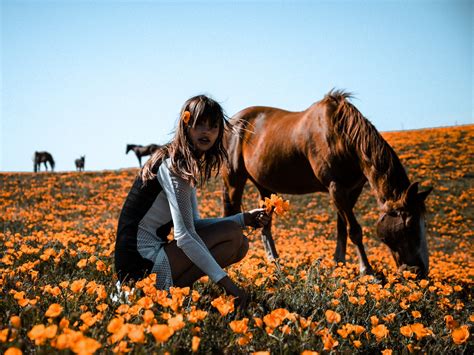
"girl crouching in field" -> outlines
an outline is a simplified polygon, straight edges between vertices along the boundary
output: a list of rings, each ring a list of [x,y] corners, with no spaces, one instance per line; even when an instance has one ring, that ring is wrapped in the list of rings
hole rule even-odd
[[[227,164],[227,154],[223,145],[224,130],[231,129],[221,107],[217,102],[203,95],[188,99],[181,109],[181,117],[173,140],[159,149],[146,163],[137,176],[124,204],[120,215],[115,250],[115,267],[120,282],[127,280],[137,281],[151,273],[157,273],[157,289],[167,289],[172,285],[181,287],[190,286],[205,274],[224,288],[227,293],[237,297],[237,304],[244,307],[247,297],[246,292],[235,284],[227,275],[223,268],[242,260],[248,251],[248,241],[241,230],[247,226],[259,227],[269,222],[269,217],[263,213],[263,209],[257,209],[223,218],[200,219],[195,186],[201,186],[207,182],[213,172],[219,173],[222,164]],[[167,238],[173,226],[175,239],[169,243]]]

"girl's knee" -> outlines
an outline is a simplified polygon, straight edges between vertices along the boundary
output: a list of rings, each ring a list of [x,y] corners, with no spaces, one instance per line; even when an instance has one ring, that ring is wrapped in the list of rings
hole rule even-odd
[[[242,239],[244,238],[246,239],[243,233],[242,229],[239,224],[236,223],[231,221],[228,226],[226,231],[226,235],[231,239],[232,243],[236,245],[236,246],[240,246],[241,243],[242,245]]]
[[[236,257],[234,262],[238,262],[242,260],[246,255],[249,249],[249,242],[246,236],[242,235],[241,244],[237,251]]]

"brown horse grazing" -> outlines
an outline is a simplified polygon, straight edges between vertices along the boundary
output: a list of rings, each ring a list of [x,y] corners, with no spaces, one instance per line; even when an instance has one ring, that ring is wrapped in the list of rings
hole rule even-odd
[[[323,99],[301,112],[291,112],[269,107],[250,107],[239,112],[230,120],[242,131],[241,135],[227,135],[227,144],[230,163],[229,170],[224,172],[224,214],[229,215],[239,212],[245,183],[248,178],[255,184],[263,199],[273,193],[300,194],[315,192],[328,192],[337,210],[337,245],[334,258],[338,262],[345,262],[347,235],[357,247],[361,273],[373,274],[362,241],[362,230],[353,213],[353,208],[367,180],[374,192],[381,211],[376,227],[377,235],[390,249],[398,267],[403,265],[414,267],[419,277],[427,276],[429,268],[424,216],[425,212],[424,201],[432,189],[418,193],[418,183],[411,184],[397,155],[375,128],[348,100],[352,96],[342,91],[331,91]],[[271,223],[263,229],[262,234],[267,252],[277,257],[271,235]]]
[[[49,163],[51,168],[51,171],[54,171],[55,163],[55,162],[51,154],[45,151],[40,152],[36,151],[33,158],[34,164],[34,172],[38,172],[40,169],[40,164],[44,162],[45,170],[48,171],[47,163]]]
[[[78,171],[84,171],[85,163],[85,156],[81,156],[81,157],[75,160],[75,164],[77,172]]]
[[[140,167],[142,167],[141,161],[141,157],[150,155],[154,153],[160,146],[160,145],[155,144],[151,144],[146,146],[131,144],[127,144],[126,151],[126,155],[131,150],[133,150],[138,158]]]

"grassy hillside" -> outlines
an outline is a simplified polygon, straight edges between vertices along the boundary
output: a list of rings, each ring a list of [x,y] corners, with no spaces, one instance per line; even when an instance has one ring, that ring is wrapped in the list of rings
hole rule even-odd
[[[472,352],[473,299],[474,267],[473,229],[474,126],[468,126],[385,133],[384,137],[397,152],[412,181],[420,181],[422,187],[434,186],[434,190],[427,200],[430,261],[430,278],[416,281],[409,272],[398,274],[387,247],[376,240],[373,226],[379,214],[372,193],[367,186],[354,209],[362,226],[369,260],[377,271],[386,275],[389,283],[383,284],[371,277],[358,277],[356,252],[349,241],[347,265],[335,265],[332,259],[335,248],[335,212],[326,194],[288,195],[291,205],[290,212],[276,219],[273,230],[281,258],[282,272],[266,260],[258,233],[249,229],[246,233],[252,241],[249,253],[243,261],[229,270],[230,275],[250,292],[251,302],[248,310],[224,312],[223,307],[232,303],[217,287],[203,278],[192,289],[172,289],[170,297],[150,286],[152,279],[141,283],[128,304],[114,303],[109,296],[114,291],[113,255],[116,224],[120,209],[137,170],[75,173],[0,173],[0,346],[0,350],[47,353],[68,349],[76,353],[115,352],[186,351],[240,353],[263,351],[274,353],[329,352],[408,352],[453,353]],[[220,181],[214,181],[199,194],[202,217],[218,216],[221,212]],[[248,185],[244,201],[245,208],[256,208],[258,199],[255,189]]]

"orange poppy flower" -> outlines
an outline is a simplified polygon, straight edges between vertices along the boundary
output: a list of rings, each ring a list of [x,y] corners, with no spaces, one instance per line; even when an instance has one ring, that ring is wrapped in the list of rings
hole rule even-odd
[[[81,259],[77,264],[76,263],[77,267],[81,268],[81,269],[86,267],[87,263],[87,259]]]
[[[382,325],[378,325],[372,328],[371,333],[375,335],[377,342],[378,342],[382,340],[388,336],[389,332],[389,331],[385,325],[381,324]]]
[[[446,328],[450,329],[454,329],[458,327],[459,325],[460,324],[456,321],[454,319],[451,315],[447,315],[443,318],[445,319],[446,327]]]
[[[128,331],[127,335],[131,342],[136,343],[144,343],[145,341],[145,337],[144,330],[142,325],[130,324],[128,324]]]
[[[21,326],[21,318],[18,316],[15,315],[10,317],[10,322],[13,327],[17,329],[19,329]]]
[[[281,323],[290,313],[288,310],[280,308],[273,311],[269,314],[265,316],[264,315],[263,322],[271,329],[277,328]]]
[[[114,347],[112,351],[115,353],[117,353],[121,354],[130,352],[132,349],[133,348],[129,348],[128,345],[127,341],[120,341],[117,346]]]
[[[145,296],[141,298],[136,302],[137,304],[138,305],[145,309],[150,309],[153,305],[153,301],[151,297]]]
[[[124,319],[122,318],[113,318],[109,323],[107,327],[107,331],[110,333],[115,333],[117,332],[123,327],[124,323]]]
[[[171,318],[167,321],[169,326],[174,330],[172,331],[177,331],[181,329],[185,326],[185,322],[183,320],[183,315],[181,314],[179,314],[174,317]]]
[[[96,323],[97,319],[92,313],[93,312],[88,311],[88,312],[81,314],[80,318],[83,322],[83,323],[89,327],[90,327]]]
[[[165,324],[157,324],[152,326],[150,331],[154,337],[157,342],[165,343],[174,333],[173,329],[169,326]]]
[[[358,340],[354,340],[353,343],[353,344],[356,348],[360,348],[362,346],[362,342]]]
[[[247,332],[249,319],[248,318],[244,318],[241,320],[235,320],[229,323],[229,325],[233,332],[240,334],[244,334]]]
[[[470,335],[469,330],[467,325],[463,325],[463,326],[457,328],[452,331],[451,336],[453,340],[454,343],[458,345],[462,344],[466,342]]]
[[[52,304],[51,304],[45,314],[46,317],[50,318],[54,318],[58,316],[62,313],[63,307],[60,305],[56,303]]]
[[[11,347],[9,348],[5,351],[4,355],[22,355],[22,351],[19,349],[15,347]]]
[[[60,330],[61,329],[68,328],[69,326],[70,321],[63,317],[59,323]]]
[[[324,350],[330,350],[338,346],[339,342],[333,338],[331,334],[327,333],[323,338]]]
[[[410,325],[408,325],[400,327],[400,332],[403,336],[407,337],[411,337],[413,334],[413,332]]]
[[[77,354],[84,354],[82,355],[92,354],[96,352],[100,347],[101,349],[101,344],[97,341],[91,338],[86,337],[82,337],[72,344],[71,349],[71,350]]]
[[[155,316],[152,310],[147,310],[149,309],[145,310],[142,316],[143,319],[146,324],[151,324],[153,321]]]
[[[254,321],[256,326],[260,328],[261,326],[262,328],[263,323],[262,319],[258,317],[254,317],[253,319]]]
[[[411,327],[412,331],[415,333],[417,340],[419,340],[427,336],[433,335],[433,333],[430,329],[423,327],[425,326],[421,323],[414,323],[416,324],[412,324]]]
[[[200,310],[193,307],[191,311],[189,313],[187,317],[187,318],[191,323],[195,323],[206,318],[208,313],[207,311]]]
[[[392,321],[395,319],[396,315],[395,313],[391,313],[382,318],[384,319],[383,320],[388,323],[394,322]]]
[[[33,326],[33,328],[27,334],[29,338],[35,342],[35,345],[41,345],[45,342],[46,338],[45,333],[45,328],[44,324],[40,324]]]
[[[339,323],[341,320],[341,315],[338,313],[334,311],[330,310],[326,310],[325,314],[326,318],[326,320],[330,323]]]
[[[200,341],[201,340],[200,337],[196,336],[193,336],[192,341],[191,347],[192,351],[193,352],[197,352],[199,347]]]
[[[87,281],[85,280],[87,279],[79,279],[81,280],[76,280],[71,283],[70,288],[72,292],[77,293],[81,292],[83,289]]]
[[[188,124],[191,117],[191,115],[189,111],[184,111],[182,114],[181,118],[183,121],[186,126]]]
[[[284,200],[280,197],[275,194],[271,194],[270,198],[265,198],[264,200],[260,200],[259,202],[259,206],[263,208],[265,208],[266,213],[271,213],[272,209],[275,213],[279,215],[283,215],[290,208],[288,200]]]
[[[218,309],[218,310],[222,316],[226,316],[229,312],[230,313],[234,311],[234,299],[235,298],[231,297],[220,296],[212,301],[211,305]]]

